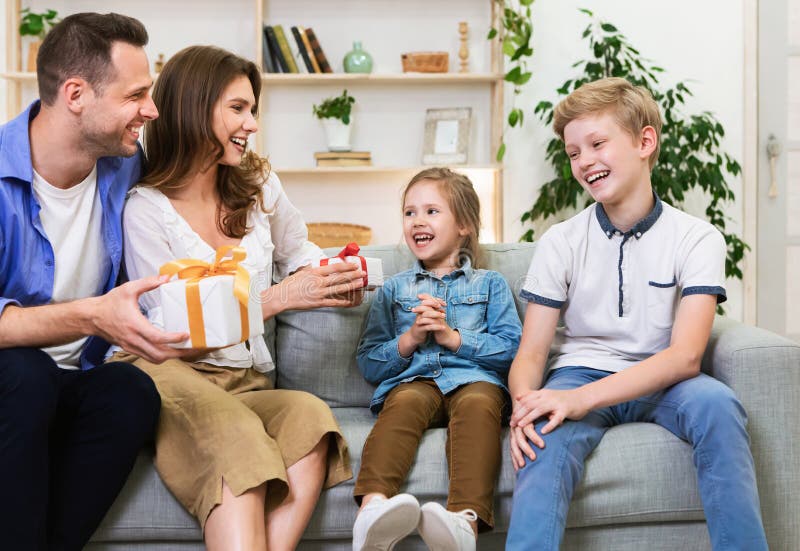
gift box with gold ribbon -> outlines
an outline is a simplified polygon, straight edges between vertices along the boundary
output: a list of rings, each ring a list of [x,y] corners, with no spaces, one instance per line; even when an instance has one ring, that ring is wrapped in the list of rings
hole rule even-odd
[[[312,265],[319,266],[346,262],[358,265],[364,273],[364,289],[371,290],[383,285],[384,279],[382,268],[382,261],[379,259],[359,256],[360,248],[356,243],[348,243],[335,257],[325,258],[317,261]]]
[[[251,291],[249,271],[240,263],[246,256],[245,248],[226,246],[217,249],[215,261],[210,263],[195,259],[179,259],[164,264],[160,269],[160,274],[173,276],[173,280],[163,284],[159,288],[165,330],[171,332],[188,332],[191,339],[174,346],[178,348],[218,348],[233,345],[263,333],[264,326],[259,294]]]

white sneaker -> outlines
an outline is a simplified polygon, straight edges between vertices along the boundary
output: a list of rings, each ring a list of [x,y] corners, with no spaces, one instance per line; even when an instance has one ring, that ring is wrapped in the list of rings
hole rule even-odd
[[[456,513],[448,511],[438,503],[428,502],[421,507],[421,513],[418,530],[423,540],[431,551],[476,551],[476,539],[475,534],[470,524],[478,519],[476,512],[470,508]]]
[[[399,494],[389,499],[378,497],[373,498],[358,515],[353,526],[353,551],[387,551],[392,550],[396,543],[410,534],[418,526],[420,514],[420,506],[415,497],[409,494]]]

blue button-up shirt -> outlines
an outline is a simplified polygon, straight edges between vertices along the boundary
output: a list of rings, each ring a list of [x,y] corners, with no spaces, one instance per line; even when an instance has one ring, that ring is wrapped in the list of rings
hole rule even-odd
[[[521,325],[510,288],[502,275],[497,272],[472,268],[468,261],[464,266],[442,277],[438,277],[424,269],[418,261],[413,269],[397,274],[386,282],[373,301],[357,355],[359,369],[368,381],[378,385],[371,402],[372,412],[380,411],[387,394],[397,385],[419,378],[432,378],[444,395],[465,384],[482,381],[497,385],[506,390],[506,378],[521,338]],[[446,323],[460,332],[461,346],[454,352],[437,344],[432,335],[408,359],[400,356],[398,346],[399,337],[410,328],[416,319],[416,314],[410,310],[421,303],[418,295],[424,293],[446,301]]]
[[[41,208],[35,196],[32,185],[33,175],[29,136],[29,123],[39,112],[41,102],[35,101],[15,119],[0,127],[0,316],[8,304],[23,306],[45,305],[51,302],[54,283],[55,267],[54,251],[45,233],[39,214]],[[142,155],[140,150],[131,158],[105,157],[97,160],[97,187],[102,209],[102,230],[109,270],[105,277],[104,293],[114,287],[119,276],[122,253],[122,211],[127,190],[141,178]],[[90,337],[84,346],[80,360],[82,369],[88,369],[101,363],[109,344],[98,337]]]

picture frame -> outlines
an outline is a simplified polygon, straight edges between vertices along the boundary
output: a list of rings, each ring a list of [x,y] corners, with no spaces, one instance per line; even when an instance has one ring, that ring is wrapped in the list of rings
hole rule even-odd
[[[469,144],[472,109],[468,106],[458,108],[427,109],[426,114],[422,164],[427,165],[444,165],[467,164],[469,155]]]

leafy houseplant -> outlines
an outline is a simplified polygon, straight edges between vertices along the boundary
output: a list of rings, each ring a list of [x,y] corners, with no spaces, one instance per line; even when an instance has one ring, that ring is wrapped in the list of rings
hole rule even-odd
[[[346,88],[341,95],[325,99],[320,105],[313,105],[313,114],[320,119],[338,119],[345,125],[349,125],[352,106],[355,102],[355,98],[347,94]]]
[[[508,58],[510,66],[504,76],[504,80],[514,85],[511,108],[507,116],[508,127],[521,127],[524,121],[524,114],[522,109],[517,107],[515,101],[522,88],[530,79],[532,74],[527,67],[527,61],[533,54],[533,49],[531,43],[533,32],[531,12],[531,5],[534,0],[494,0],[497,4],[501,14],[497,25],[492,27],[486,39],[491,40],[498,38],[502,41],[502,53]],[[501,143],[496,155],[497,162],[502,161],[506,150],[505,140],[501,138]]]
[[[21,11],[21,17],[19,31],[21,36],[34,36],[41,40],[53,26],[59,22],[57,11],[53,10],[48,10],[42,13],[38,13],[32,12],[30,8],[26,8]]]
[[[356,99],[348,94],[346,88],[341,95],[325,99],[320,105],[313,105],[313,114],[322,121],[325,130],[330,151],[348,151],[352,149],[351,142],[351,111]]]
[[[26,8],[21,11],[21,16],[19,30],[20,36],[31,36],[36,38],[37,42],[32,42],[29,46],[27,68],[30,71],[35,71],[36,67],[36,59],[40,42],[54,25],[59,22],[57,11],[53,10],[48,10],[42,13],[33,12],[30,8]]]
[[[680,208],[688,191],[700,188],[709,198],[705,213],[710,222],[721,231],[727,244],[726,277],[742,278],[741,265],[744,253],[750,247],[736,235],[725,230],[727,218],[722,210],[723,203],[736,199],[726,180],[742,172],[739,163],[720,148],[720,143],[725,134],[723,127],[711,112],[706,111],[688,116],[679,111],[692,91],[681,81],[671,88],[660,88],[657,75],[665,71],[643,57],[612,24],[597,20],[589,10],[580,10],[593,19],[583,32],[582,38],[589,39],[590,59],[576,62],[573,67],[581,67],[581,74],[565,82],[556,92],[561,96],[565,96],[585,83],[609,76],[625,78],[634,84],[647,87],[660,107],[664,121],[661,138],[661,149],[658,161],[651,174],[652,187],[661,199],[674,206]],[[521,222],[531,223],[560,215],[566,208],[577,208],[579,202],[587,206],[591,201],[571,174],[570,161],[560,139],[554,138],[547,143],[546,158],[555,170],[555,178],[544,184],[532,208],[521,215]],[[552,124],[554,107],[550,101],[540,101],[533,111],[548,125]],[[533,241],[534,229],[529,229],[520,239],[524,241]]]

